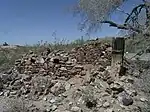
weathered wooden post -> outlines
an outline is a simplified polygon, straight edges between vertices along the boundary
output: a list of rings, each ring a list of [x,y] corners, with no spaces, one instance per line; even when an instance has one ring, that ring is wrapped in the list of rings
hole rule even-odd
[[[125,69],[124,70],[123,63],[124,52],[125,44],[125,39],[122,37],[115,37],[117,38],[113,38],[112,43],[112,55],[111,70],[112,77],[114,80],[118,80],[120,75],[125,74],[123,73]]]
[[[115,37],[117,38],[113,38],[112,43],[112,66],[113,66],[117,63],[119,62],[122,66],[123,62],[124,53],[125,43],[125,39],[122,37]]]

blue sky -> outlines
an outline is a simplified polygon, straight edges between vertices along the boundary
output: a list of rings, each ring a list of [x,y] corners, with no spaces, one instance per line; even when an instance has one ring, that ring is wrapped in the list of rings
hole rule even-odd
[[[74,18],[71,13],[68,13],[65,9],[73,4],[77,3],[77,0],[0,0],[0,43],[8,42],[10,44],[34,44],[41,40],[52,42],[54,41],[54,37],[53,39],[52,34],[55,30],[56,32],[56,36],[58,41],[62,39],[71,40],[69,41],[74,40],[80,38],[80,37],[85,35],[85,32],[80,32],[77,25],[80,21],[80,18]],[[91,38],[98,37],[112,36],[117,34],[118,30],[114,28],[110,28],[106,25],[104,25],[102,31],[100,32],[95,33],[91,34]],[[130,11],[132,7],[139,3],[140,0],[130,0],[130,1],[126,3],[121,7],[128,12]],[[113,20],[120,23],[124,16],[118,13],[114,13],[112,17]]]

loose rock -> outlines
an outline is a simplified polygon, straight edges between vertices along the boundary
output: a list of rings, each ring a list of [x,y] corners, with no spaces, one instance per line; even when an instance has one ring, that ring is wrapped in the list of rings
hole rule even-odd
[[[129,96],[126,92],[122,92],[118,97],[119,100],[124,106],[128,106],[133,104],[133,100],[131,96]]]
[[[71,110],[73,112],[80,112],[80,108],[78,107],[72,107]]]

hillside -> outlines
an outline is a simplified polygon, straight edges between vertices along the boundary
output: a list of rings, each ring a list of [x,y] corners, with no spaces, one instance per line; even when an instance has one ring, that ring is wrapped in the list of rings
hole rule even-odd
[[[5,69],[0,76],[0,102],[0,110],[3,110],[11,112],[120,112],[118,111],[125,112],[147,112],[149,108],[149,98],[148,94],[149,90],[149,75],[142,77],[146,72],[145,68],[139,68],[136,63],[129,60],[124,64],[127,69],[127,73],[117,79],[113,76],[118,74],[118,68],[113,69],[113,73],[112,75],[111,60],[111,44],[106,40],[101,40],[97,39],[97,40],[88,41],[83,44],[76,44],[53,46],[32,46],[19,47],[15,49],[3,49],[2,53],[6,53],[4,58],[5,60],[1,61],[1,68],[7,65],[8,68],[11,66],[11,69]],[[143,79],[148,79],[143,82]]]

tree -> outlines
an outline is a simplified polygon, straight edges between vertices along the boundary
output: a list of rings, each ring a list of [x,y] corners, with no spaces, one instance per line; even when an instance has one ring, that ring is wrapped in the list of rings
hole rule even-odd
[[[81,30],[86,29],[89,31],[87,32],[94,31],[92,30],[96,31],[100,28],[103,23],[109,24],[110,27],[115,27],[119,29],[126,30],[130,32],[135,33],[142,34],[146,36],[150,36],[150,31],[149,33],[150,27],[150,1],[146,0],[142,0],[142,3],[135,7],[134,7],[130,13],[127,13],[119,8],[125,2],[129,0],[79,0],[79,3],[73,8],[74,14],[78,14],[82,17],[82,21],[80,24],[80,28]],[[123,13],[127,16],[123,24],[119,24],[114,22],[110,20],[111,14],[117,10]],[[142,21],[141,23],[140,18],[141,13],[145,17]]]

